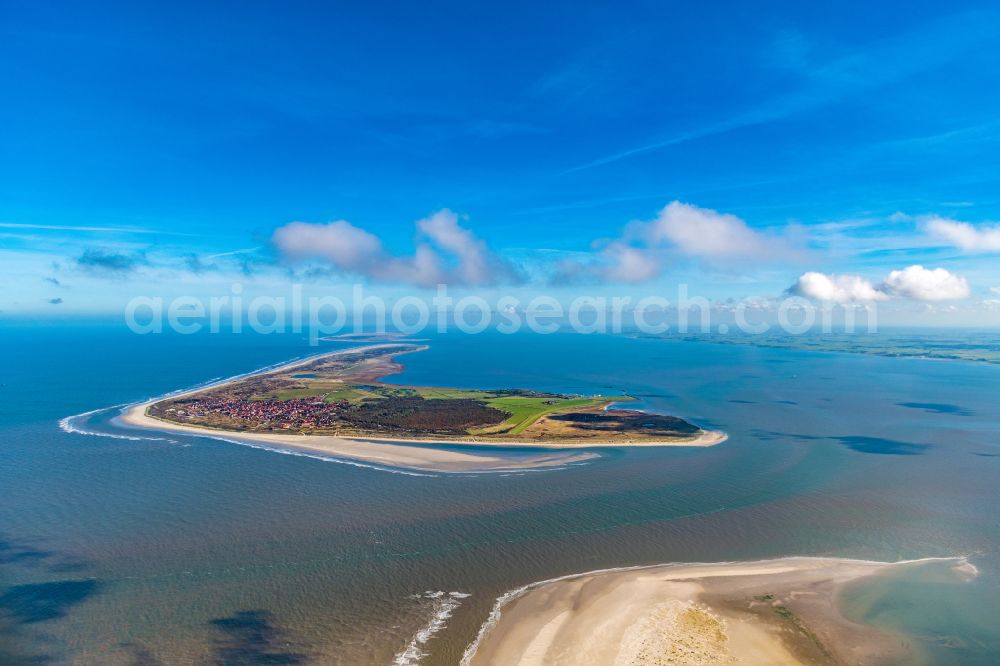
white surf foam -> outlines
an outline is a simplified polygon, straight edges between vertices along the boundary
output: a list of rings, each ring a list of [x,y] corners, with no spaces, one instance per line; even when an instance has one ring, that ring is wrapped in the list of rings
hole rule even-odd
[[[413,595],[417,598],[431,600],[433,613],[428,623],[418,630],[405,649],[398,653],[393,660],[393,666],[412,666],[419,663],[427,654],[424,650],[425,644],[438,632],[446,626],[448,620],[461,603],[470,594],[458,592],[428,591],[420,595]]]
[[[163,441],[177,444],[177,440],[165,437],[130,435],[111,433],[87,429],[81,426],[80,421],[99,413],[122,408],[123,404],[112,407],[98,409],[62,418],[58,422],[58,427],[65,433],[88,436],[105,437],[114,439],[134,441]]]

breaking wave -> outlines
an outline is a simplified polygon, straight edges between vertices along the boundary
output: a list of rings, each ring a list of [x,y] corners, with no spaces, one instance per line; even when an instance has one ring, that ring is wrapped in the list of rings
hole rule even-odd
[[[177,444],[177,440],[165,437],[130,435],[92,430],[83,427],[80,422],[96,414],[123,408],[126,405],[118,405],[107,408],[102,408],[62,418],[58,422],[58,426],[64,433],[88,436],[105,437],[114,439],[134,441],[163,441]]]
[[[419,663],[421,659],[428,655],[424,650],[425,644],[438,632],[446,626],[448,620],[461,603],[469,594],[458,592],[429,591],[422,594],[414,595],[413,598],[431,601],[432,614],[429,622],[419,629],[410,641],[406,648],[397,654],[392,662],[394,666],[412,666]]]

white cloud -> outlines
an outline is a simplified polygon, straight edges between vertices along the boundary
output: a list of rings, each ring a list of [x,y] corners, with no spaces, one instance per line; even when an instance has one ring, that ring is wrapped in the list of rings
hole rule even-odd
[[[650,281],[659,276],[662,270],[662,260],[648,249],[635,247],[621,241],[614,241],[604,247],[597,256],[596,260],[584,261],[569,259],[557,263],[555,272],[549,282],[557,286],[591,282],[604,282],[636,284]]]
[[[277,229],[273,235],[273,240],[281,252],[293,258],[321,257],[347,270],[365,271],[375,258],[381,258],[384,253],[381,241],[375,236],[351,224],[345,220],[339,220],[325,224],[315,224],[303,222],[293,222]]]
[[[739,217],[677,201],[673,201],[661,210],[657,218],[646,225],[645,231],[652,244],[668,242],[685,254],[703,258],[766,257],[772,249],[773,239],[753,230]]]
[[[634,283],[646,282],[658,276],[661,270],[660,262],[647,251],[620,243],[613,243],[606,248],[602,254],[611,261],[603,271],[603,277],[607,280],[615,282]]]
[[[323,224],[293,222],[276,229],[271,239],[283,257],[293,261],[320,260],[338,271],[358,275],[380,282],[413,284],[424,288],[443,283],[458,285],[490,285],[502,282],[515,282],[521,279],[518,269],[489,250],[484,242],[458,224],[458,216],[447,208],[417,222],[417,226],[422,238],[430,242],[418,242],[413,257],[398,257],[389,254],[378,237],[344,220]],[[455,260],[449,265],[435,247]]]
[[[568,261],[561,263],[553,281],[559,283],[596,279],[633,283],[649,281],[661,275],[664,262],[677,255],[698,259],[708,263],[743,260],[762,262],[785,260],[800,254],[787,237],[759,232],[751,228],[740,217],[674,200],[663,208],[653,220],[633,222],[627,226],[621,237],[606,243],[592,262]]]
[[[970,291],[969,286],[965,278],[954,274],[943,268],[927,269],[919,265],[914,265],[904,269],[890,272],[883,284],[883,289],[894,295],[925,301],[949,300],[969,297]]]
[[[935,216],[928,219],[926,226],[927,231],[933,236],[954,246],[969,252],[987,252],[1000,251],[1000,224],[975,226],[969,223]]]
[[[871,282],[861,276],[851,275],[829,275],[817,272],[807,272],[801,276],[789,291],[794,294],[817,300],[843,303],[848,302],[886,300],[889,296],[875,287]]]
[[[799,277],[794,285],[788,289],[789,293],[821,301],[837,302],[880,301],[896,297],[924,301],[954,300],[968,297],[971,291],[965,278],[954,274],[943,268],[927,269],[919,265],[914,265],[901,270],[891,271],[881,284],[876,285],[862,276],[854,275],[832,275],[815,272],[808,272]]]
[[[521,280],[519,271],[511,264],[492,253],[483,241],[475,237],[470,231],[459,226],[457,215],[448,209],[443,209],[417,223],[418,229],[443,250],[455,256],[459,261],[455,272],[459,282],[475,285],[493,284],[499,282],[516,282]]]

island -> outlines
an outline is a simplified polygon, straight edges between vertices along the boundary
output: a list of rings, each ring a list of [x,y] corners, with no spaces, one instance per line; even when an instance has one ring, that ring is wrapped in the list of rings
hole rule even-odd
[[[335,453],[370,459],[361,443],[441,444],[576,449],[613,446],[709,446],[725,440],[725,433],[705,430],[681,418],[619,407],[635,398],[627,395],[569,395],[522,389],[475,389],[396,385],[382,380],[403,370],[397,357],[427,349],[425,345],[403,342],[390,342],[331,352],[131,407],[122,420],[129,425],[238,437],[244,440],[328,449],[334,444]],[[539,464],[547,465],[587,459],[594,456],[545,456]]]

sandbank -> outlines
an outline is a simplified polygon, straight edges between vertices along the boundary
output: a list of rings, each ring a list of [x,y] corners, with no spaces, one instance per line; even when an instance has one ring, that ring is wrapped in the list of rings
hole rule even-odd
[[[501,596],[474,643],[464,652],[463,665],[502,664],[506,666],[666,664],[753,664],[770,665],[827,664],[874,664],[913,657],[903,638],[849,620],[840,613],[837,600],[844,585],[895,567],[916,566],[929,560],[888,563],[832,558],[792,557],[754,562],[709,564],[675,564],[593,572],[533,584]],[[975,569],[963,558],[944,558],[955,562],[954,569],[959,576],[974,575]]]

